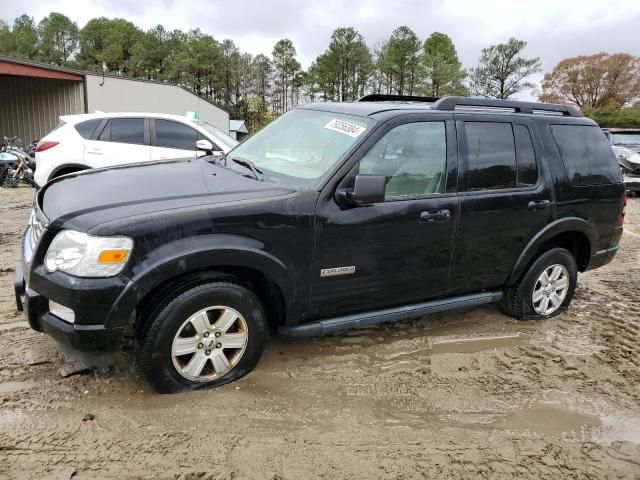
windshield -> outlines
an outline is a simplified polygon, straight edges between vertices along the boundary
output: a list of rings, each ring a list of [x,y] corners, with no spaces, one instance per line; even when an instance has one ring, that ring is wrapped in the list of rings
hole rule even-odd
[[[263,174],[265,180],[297,188],[316,188],[346,151],[359,140],[367,129],[370,129],[374,121],[366,118],[304,109],[295,109],[283,115],[230,152],[228,166],[235,169],[243,169],[232,160],[250,160]]]
[[[613,144],[618,145],[636,144],[640,144],[640,132],[635,132],[633,133],[615,133],[611,136],[613,136]]]

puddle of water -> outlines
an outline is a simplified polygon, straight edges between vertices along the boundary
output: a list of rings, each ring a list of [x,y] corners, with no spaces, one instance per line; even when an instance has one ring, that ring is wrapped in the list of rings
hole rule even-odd
[[[431,353],[475,353],[488,350],[492,350],[500,348],[508,348],[517,346],[525,342],[526,334],[519,334],[513,335],[482,337],[458,338],[451,339],[437,340],[431,342]]]
[[[23,411],[19,410],[0,410],[0,425],[10,425],[18,422],[22,420],[25,416]]]
[[[514,412],[508,415],[496,423],[491,426],[495,428],[514,430],[526,430],[541,434],[558,435],[565,433],[579,431],[585,428],[594,427],[601,425],[601,420],[595,416],[583,414],[563,408],[559,405],[547,403],[539,403]]]
[[[602,427],[595,432],[594,431],[593,440],[599,443],[609,444],[618,441],[625,441],[640,444],[640,417],[632,417],[621,415],[606,415],[601,417]]]
[[[34,384],[31,382],[19,382],[8,382],[0,383],[0,394],[4,394],[16,392],[21,390],[25,390],[31,388]]]

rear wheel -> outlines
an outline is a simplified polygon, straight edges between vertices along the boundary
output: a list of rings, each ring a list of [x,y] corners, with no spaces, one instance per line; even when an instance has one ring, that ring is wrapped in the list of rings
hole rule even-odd
[[[257,296],[247,288],[236,283],[215,281],[195,286],[166,301],[151,318],[140,342],[139,359],[142,371],[151,385],[160,393],[170,393],[214,387],[237,380],[251,371],[257,363],[263,350],[267,332],[267,325],[263,307]]]
[[[505,313],[517,319],[546,319],[557,315],[566,310],[573,296],[577,281],[577,266],[574,257],[568,250],[561,248],[553,248],[543,253],[534,261],[520,281],[515,285],[506,289],[502,305]]]

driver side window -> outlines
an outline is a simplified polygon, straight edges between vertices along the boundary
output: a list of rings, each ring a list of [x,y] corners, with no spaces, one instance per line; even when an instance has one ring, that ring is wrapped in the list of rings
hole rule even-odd
[[[444,192],[446,176],[446,135],[444,122],[416,122],[401,125],[391,130],[374,145],[360,161],[358,174],[363,175],[377,175],[386,177],[385,200],[392,200],[421,197]]]

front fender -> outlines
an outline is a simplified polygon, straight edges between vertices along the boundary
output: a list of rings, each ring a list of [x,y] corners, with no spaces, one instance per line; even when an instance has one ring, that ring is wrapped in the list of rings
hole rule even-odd
[[[523,250],[518,258],[506,283],[506,286],[514,285],[521,277],[524,273],[526,268],[539,251],[540,247],[557,235],[566,232],[579,232],[584,234],[589,240],[591,252],[596,252],[598,243],[598,233],[588,221],[577,217],[569,217],[556,220],[548,225],[533,237]]]
[[[276,283],[280,289],[287,304],[296,298],[296,288],[286,265],[267,250],[265,245],[257,240],[237,235],[223,234],[208,234],[176,240],[162,245],[135,259],[129,276],[135,284],[147,291],[151,291],[172,278],[195,271],[227,266],[244,267],[259,271]]]

